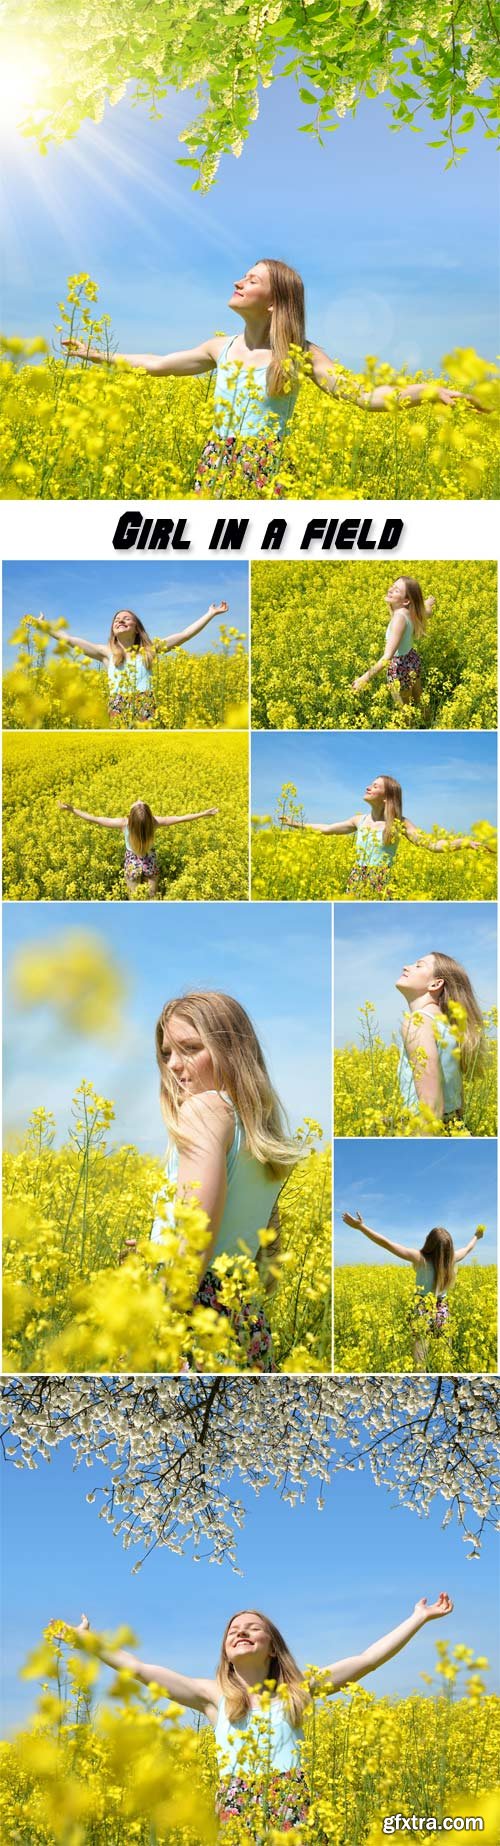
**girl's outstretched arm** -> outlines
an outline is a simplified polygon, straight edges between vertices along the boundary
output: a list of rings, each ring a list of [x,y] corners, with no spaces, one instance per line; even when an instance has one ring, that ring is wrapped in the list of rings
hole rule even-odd
[[[332,1683],[331,1690],[336,1691],[350,1681],[356,1681],[396,1655],[427,1622],[449,1615],[454,1607],[449,1595],[442,1592],[434,1604],[428,1606],[426,1598],[422,1598],[416,1604],[413,1613],[397,1627],[375,1642],[362,1653],[334,1663],[325,1670],[330,1674]]]
[[[417,383],[406,386],[388,385],[375,386],[372,390],[356,392],[349,390],[333,360],[316,343],[309,343],[308,354],[311,360],[313,381],[317,386],[338,399],[349,401],[366,410],[373,411],[383,411],[395,400],[412,405],[418,404],[424,399],[441,402],[448,405],[458,400],[467,403],[479,412],[485,408],[472,396],[432,382]]]
[[[172,1700],[196,1710],[209,1714],[212,1708],[217,1706],[218,1694],[217,1682],[211,1679],[193,1678],[156,1664],[147,1664],[141,1661],[134,1655],[123,1649],[107,1650],[103,1647],[99,1652],[99,1658],[117,1672],[126,1671],[145,1684],[154,1683],[164,1687]],[[90,1625],[86,1615],[82,1615],[80,1623],[73,1633],[76,1637],[84,1636],[90,1632]]]
[[[396,653],[406,625],[406,618],[403,611],[397,611],[391,620],[390,631],[384,655],[352,683],[352,690],[358,692],[370,683],[389,663]]]
[[[58,805],[61,811],[66,811],[71,813],[75,817],[80,818],[87,822],[91,822],[107,829],[124,829],[127,824],[126,818],[122,817],[112,818],[97,816],[78,809],[71,804],[58,802]]]
[[[118,364],[159,376],[197,376],[215,369],[219,355],[225,343],[224,336],[214,336],[193,349],[188,349],[161,356],[149,354],[124,354],[104,352],[90,346],[84,340],[65,338],[61,343],[68,351],[69,357],[101,365]]]
[[[421,1254],[419,1250],[402,1245],[369,1228],[364,1222],[360,1213],[352,1214],[343,1212],[343,1221],[352,1228],[359,1229],[369,1240],[392,1253],[399,1258],[412,1262],[416,1267],[421,1260]]]
[[[484,1226],[479,1226],[467,1244],[461,1248],[455,1251],[455,1262],[456,1264],[464,1260],[474,1249],[477,1243],[484,1235]]]
[[[229,605],[225,600],[217,605],[212,603],[205,614],[189,625],[183,630],[165,637],[160,643],[161,648],[167,651],[184,644],[191,638],[204,629],[206,625],[218,615],[227,614]]]
[[[344,835],[356,832],[358,816],[353,816],[345,821],[337,823],[313,823],[296,821],[284,815],[280,817],[280,824],[292,828],[314,831],[327,835]]]
[[[215,806],[206,810],[199,811],[192,813],[166,817],[162,817],[154,816],[156,827],[166,827],[178,824],[216,815],[220,811]]]
[[[78,649],[90,657],[98,659],[102,661],[108,658],[110,653],[109,644],[93,643],[81,637],[76,637],[46,621],[42,613],[40,618],[40,626],[48,630],[58,642]]]
[[[433,852],[440,852],[453,851],[462,849],[494,851],[494,848],[488,846],[484,847],[482,842],[477,841],[468,836],[449,836],[445,840],[431,841],[425,835],[415,824],[405,818],[402,823],[406,837],[412,844]]]

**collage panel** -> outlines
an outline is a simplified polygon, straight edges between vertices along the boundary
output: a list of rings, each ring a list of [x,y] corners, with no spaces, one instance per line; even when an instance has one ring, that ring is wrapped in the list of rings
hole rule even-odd
[[[3,621],[3,723],[5,730],[151,730],[246,729],[248,722],[248,645],[249,611],[248,565],[240,562],[155,561],[147,571],[142,560],[4,561],[2,577]]]
[[[4,906],[4,1140],[6,1152],[4,1215],[4,1370],[29,1372],[246,1372],[331,1371],[331,919],[329,906],[253,907],[246,903],[185,903],[169,906],[10,903]]]
[[[494,730],[497,726],[497,564],[489,561],[406,561],[402,575],[381,559],[351,561],[280,561],[251,564],[252,654],[252,725],[255,730],[447,730]]]
[[[370,1140],[362,1142],[340,1141],[335,1144],[334,1301],[334,1366],[335,1372],[487,1374],[498,1370],[497,1327],[497,1143],[493,1140],[429,1143]]]
[[[496,1137],[497,1128],[496,966],[497,962],[497,913],[495,904],[433,903],[395,903],[382,910],[378,904],[346,905],[335,909],[335,953],[334,1036],[335,1052],[334,1111],[335,1137],[371,1138],[414,1137]]]

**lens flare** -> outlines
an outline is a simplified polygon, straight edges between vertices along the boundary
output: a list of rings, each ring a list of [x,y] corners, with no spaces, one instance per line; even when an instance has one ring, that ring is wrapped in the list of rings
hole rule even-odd
[[[42,86],[48,75],[47,64],[35,53],[29,54],[24,46],[22,52],[14,53],[2,57],[2,64],[0,72],[0,135],[3,139],[7,135],[20,130],[30,113],[40,105],[42,98]]]

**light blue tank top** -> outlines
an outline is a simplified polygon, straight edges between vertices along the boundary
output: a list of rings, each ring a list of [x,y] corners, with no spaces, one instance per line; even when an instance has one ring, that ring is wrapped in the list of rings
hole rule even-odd
[[[414,645],[414,627],[411,619],[407,617],[405,623],[405,627],[401,638],[396,649],[396,654],[391,658],[405,657]],[[388,624],[385,634],[385,645],[387,646],[389,640],[392,623],[394,619],[394,615],[399,612],[395,611]]]
[[[231,350],[238,336],[236,335],[226,341],[217,362],[214,395],[214,433],[223,439],[232,436],[251,437],[276,435],[281,441],[293,412],[297,397],[297,389],[291,389],[289,393],[271,397],[267,391],[266,366],[235,369],[237,362],[231,358]],[[249,396],[249,383],[253,389]]]
[[[359,865],[367,867],[383,867],[390,869],[394,861],[398,843],[397,839],[389,843],[385,843],[383,839],[384,821],[376,822],[372,826],[367,821],[365,815],[356,816],[357,825],[356,834],[356,861]]]
[[[152,688],[152,671],[147,665],[140,651],[132,650],[122,666],[116,665],[112,658],[108,658],[107,667],[110,693],[123,692],[126,696],[126,692],[149,692]]]
[[[231,1104],[234,1116],[234,1136],[226,1155],[226,1172],[227,1190],[223,1216],[211,1260],[222,1254],[233,1255],[238,1253],[239,1239],[244,1241],[254,1258],[259,1248],[259,1232],[267,1227],[275,1204],[284,1184],[283,1175],[277,1177],[247,1150],[242,1122],[234,1105],[225,1091],[220,1094]],[[155,1218],[151,1233],[152,1242],[160,1242],[164,1233],[165,1223],[172,1228],[175,1223],[175,1208],[173,1202],[167,1200],[164,1205],[165,1217]],[[169,1149],[165,1170],[167,1180],[177,1184],[179,1169],[179,1150],[173,1143]],[[161,1192],[156,1195],[155,1204],[162,1196]]]
[[[416,1268],[416,1283],[419,1290],[424,1296],[431,1294],[435,1294],[435,1273],[433,1264],[427,1259],[423,1258]],[[445,1299],[447,1295],[447,1290],[440,1291],[439,1299]]]
[[[239,1772],[245,1775],[245,1742],[254,1736],[260,1743],[260,1751],[263,1771],[268,1768],[280,1772],[301,1767],[301,1745],[303,1741],[303,1730],[294,1728],[281,1698],[273,1698],[267,1711],[260,1713],[256,1711],[246,1712],[236,1725],[230,1726],[223,1698],[219,1703],[215,1728],[216,1748],[223,1776],[228,1776],[238,1772],[238,1756],[242,1752]],[[249,1751],[247,1761],[248,1768],[253,1768],[252,1755]]]
[[[446,1117],[461,1111],[463,1098],[462,1078],[457,1050],[457,1041],[445,1016],[435,1014],[429,1007],[418,1009],[433,1018],[439,1026],[439,1034],[436,1038],[443,1098],[443,1114]],[[418,1112],[420,1106],[411,1065],[406,1051],[403,1046],[399,1070],[399,1078],[400,1088],[404,1103],[413,1112]]]

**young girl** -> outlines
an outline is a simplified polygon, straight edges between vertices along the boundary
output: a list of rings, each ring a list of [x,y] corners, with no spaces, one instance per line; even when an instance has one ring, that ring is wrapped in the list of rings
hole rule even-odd
[[[422,692],[421,658],[414,644],[420,641],[425,633],[427,619],[435,605],[435,598],[431,596],[424,600],[420,583],[413,577],[401,576],[390,586],[385,599],[392,613],[386,629],[384,655],[353,683],[352,690],[357,693],[364,689],[385,667],[394,702],[398,704],[419,704]]]
[[[431,952],[404,968],[395,985],[410,1007],[402,1027],[403,1047],[399,1076],[400,1088],[404,1103],[413,1112],[418,1113],[421,1104],[428,1106],[446,1125],[463,1114],[463,1074],[480,1069],[484,1059],[484,1041],[482,1013],[465,969],[452,958],[440,952]],[[464,1028],[459,1049],[456,1037],[452,1029],[453,1007],[456,1003],[464,1010]]]
[[[154,816],[148,804],[138,800],[131,806],[128,817],[108,818],[94,815],[77,809],[70,803],[58,803],[60,810],[69,812],[75,817],[108,829],[120,829],[124,835],[125,849],[124,872],[125,882],[129,896],[133,896],[139,884],[145,882],[148,898],[154,898],[157,894],[159,882],[159,868],[154,843],[155,829],[185,823],[218,814],[217,807],[188,814],[165,817]]]
[[[313,383],[333,396],[350,399],[366,410],[383,410],[394,397],[413,405],[429,395],[429,384],[414,384],[400,389],[383,385],[353,394],[326,352],[306,336],[304,287],[301,276],[281,260],[268,258],[259,260],[235,285],[228,306],[243,318],[244,330],[231,338],[213,335],[195,348],[159,356],[148,354],[109,354],[90,347],[87,342],[70,338],[63,341],[72,356],[99,364],[124,363],[158,376],[195,376],[215,371],[214,410],[214,433],[205,446],[198,465],[196,491],[202,491],[206,477],[224,468],[233,473],[238,461],[249,481],[264,487],[274,474],[281,445],[295,406],[299,385],[298,366],[289,352],[292,347],[307,358]],[[431,395],[448,405],[462,394],[437,384]],[[466,400],[480,410],[472,397]]]
[[[356,834],[356,859],[348,877],[346,891],[353,895],[391,897],[389,885],[401,833],[414,845],[435,852],[463,849],[480,850],[480,843],[469,837],[456,837],[435,841],[428,840],[414,824],[403,815],[403,799],[401,785],[392,777],[383,775],[375,778],[367,787],[363,798],[370,808],[370,816],[358,812],[343,822],[331,823],[314,823],[295,821],[283,815],[280,824],[298,828],[303,827],[327,835]]]
[[[450,1234],[444,1227],[434,1227],[429,1233],[421,1249],[408,1247],[374,1231],[366,1225],[360,1213],[352,1214],[343,1212],[343,1221],[349,1226],[359,1230],[371,1241],[401,1259],[413,1264],[418,1295],[417,1311],[426,1324],[427,1331],[438,1337],[442,1334],[449,1318],[448,1292],[454,1285],[457,1267],[474,1249],[484,1234],[483,1226],[479,1226],[467,1244],[456,1251]],[[414,1360],[418,1366],[426,1363],[427,1353],[426,1341],[420,1336],[416,1336],[414,1346]],[[424,1301],[429,1294],[436,1298],[435,1312],[428,1322]]]
[[[249,1017],[237,1000],[220,992],[192,992],[165,1004],[156,1028],[156,1052],[161,1078],[160,1101],[169,1138],[166,1177],[175,1183],[178,1199],[194,1196],[209,1217],[206,1248],[200,1260],[200,1281],[195,1301],[224,1315],[229,1311],[220,1304],[220,1281],[212,1266],[215,1256],[238,1254],[242,1240],[260,1269],[259,1232],[270,1228],[276,1233],[274,1243],[265,1251],[266,1268],[277,1250],[279,1237],[279,1197],[286,1180],[303,1153],[287,1132],[283,1111],[268,1074],[261,1047]],[[230,1314],[231,1324],[245,1355],[248,1370],[273,1371],[271,1333],[263,1307],[244,1303]],[[163,1214],[154,1219],[152,1241],[160,1242],[166,1223],[174,1223],[174,1206],[164,1201]]]
[[[98,1648],[100,1658],[115,1671],[126,1671],[145,1684],[152,1682],[165,1688],[171,1700],[204,1715],[214,1729],[220,1780],[216,1797],[216,1809],[221,1827],[240,1814],[249,1819],[254,1840],[261,1841],[269,1825],[285,1832],[307,1820],[310,1809],[309,1791],[302,1766],[303,1714],[314,1693],[275,1624],[253,1608],[233,1615],[225,1628],[217,1671],[214,1677],[192,1677],[159,1665],[145,1664],[127,1651]],[[320,1694],[334,1693],[395,1657],[428,1622],[448,1616],[454,1607],[450,1597],[443,1591],[431,1606],[421,1597],[408,1617],[362,1652],[335,1662],[321,1670]],[[244,1750],[256,1745],[263,1724],[264,1734],[261,1752],[262,1772],[249,1769]],[[263,1711],[258,1691],[268,1679],[276,1685],[269,1707]],[[70,1638],[90,1632],[86,1615]]]
[[[106,666],[108,677],[109,702],[108,707],[110,717],[127,718],[129,723],[153,721],[156,716],[152,669],[157,651],[167,652],[184,645],[217,616],[228,612],[228,603],[223,601],[218,605],[212,604],[205,614],[182,630],[166,637],[154,644],[137,615],[129,609],[119,610],[113,619],[108,640],[103,643],[94,643],[66,633],[49,623],[44,624],[58,641],[77,649]],[[41,614],[41,623],[46,621]]]

